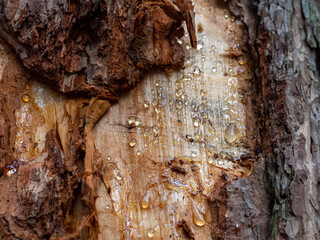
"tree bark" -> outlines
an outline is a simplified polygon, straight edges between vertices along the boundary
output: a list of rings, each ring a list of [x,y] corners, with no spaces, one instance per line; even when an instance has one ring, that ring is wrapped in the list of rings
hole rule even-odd
[[[265,198],[260,198],[261,194],[255,189],[260,189],[257,185],[250,182],[250,177],[246,180],[250,191],[241,191],[245,198],[251,199],[250,204],[244,205],[253,209],[252,215],[244,218],[252,224],[248,232],[252,238],[264,239],[268,237],[272,239],[319,239],[319,202],[318,198],[319,164],[319,65],[318,61],[319,53],[319,3],[315,1],[261,1],[257,2],[245,1],[230,1],[230,8],[237,15],[242,17],[247,26],[249,38],[248,46],[257,63],[256,69],[259,91],[263,106],[262,115],[265,121],[261,123],[263,140],[262,145],[264,166],[259,174],[266,189],[262,196],[268,196],[270,205],[260,203],[259,199],[266,203]],[[261,216],[269,216],[269,221],[261,221]],[[232,182],[230,191],[234,194],[232,185],[241,183]],[[255,191],[258,195],[247,194]]]
[[[320,63],[320,3],[315,0],[261,0],[195,1],[195,11],[190,1],[82,1],[66,3],[40,1],[0,1],[1,22],[0,26],[0,110],[0,239],[287,239],[319,239],[319,202],[318,193],[320,150]],[[183,23],[187,31],[190,35],[183,35]]]

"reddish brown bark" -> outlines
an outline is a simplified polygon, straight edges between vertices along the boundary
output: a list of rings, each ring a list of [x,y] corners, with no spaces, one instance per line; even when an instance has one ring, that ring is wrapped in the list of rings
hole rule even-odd
[[[45,1],[5,1],[0,2],[1,16],[1,23],[0,36],[14,49],[24,65],[41,80],[63,92],[76,92],[83,91],[88,92],[112,90],[132,86],[139,80],[143,73],[153,67],[171,68],[183,66],[184,53],[176,38],[181,38],[184,33],[181,22],[186,21],[192,45],[196,45],[195,31],[192,23],[193,7],[190,1],[178,1],[174,4],[170,1],[100,1],[96,0],[84,1],[72,1],[61,3],[55,0],[52,4]]]

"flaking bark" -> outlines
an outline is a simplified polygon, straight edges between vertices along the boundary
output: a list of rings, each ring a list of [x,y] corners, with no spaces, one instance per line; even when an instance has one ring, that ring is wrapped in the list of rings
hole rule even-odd
[[[234,228],[239,239],[319,239],[319,201],[318,197],[319,181],[319,144],[320,136],[319,113],[319,41],[320,7],[318,1],[274,1],[244,1],[229,1],[231,11],[246,23],[248,34],[248,52],[256,62],[255,69],[257,80],[257,93],[262,102],[261,121],[262,150],[261,159],[255,168],[255,172],[247,179],[233,182],[227,186],[229,196],[228,201],[230,226],[242,223],[237,227],[227,227],[226,239],[230,239]]]

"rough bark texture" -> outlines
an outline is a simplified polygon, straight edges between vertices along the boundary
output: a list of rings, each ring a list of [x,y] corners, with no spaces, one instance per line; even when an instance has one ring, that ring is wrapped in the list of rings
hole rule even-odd
[[[261,127],[263,157],[262,166],[255,169],[259,175],[254,174],[244,181],[232,182],[228,187],[228,193],[233,195],[240,189],[237,198],[228,198],[228,205],[232,208],[230,222],[237,218],[243,223],[238,238],[273,239],[319,239],[319,138],[319,50],[319,11],[320,7],[318,1],[242,1],[229,1],[231,11],[236,15],[241,17],[247,26],[248,36],[248,49],[256,63],[255,67],[258,83],[258,90],[263,105]],[[239,195],[243,196],[239,202]]]
[[[0,35],[14,49],[24,65],[48,84],[52,85],[62,92],[69,92],[90,91],[90,87],[101,88],[105,87],[110,90],[131,86],[140,78],[143,72],[155,66],[162,67],[182,67],[184,56],[182,47],[175,41],[185,33],[181,26],[183,21],[187,22],[192,44],[196,46],[195,32],[192,24],[193,8],[190,1],[177,1],[173,3],[169,1],[101,1],[97,0],[83,1],[5,1],[0,1],[1,23]]]
[[[186,21],[192,45],[196,48],[196,41],[193,23],[193,7],[190,1],[178,1],[174,3],[167,1],[152,2],[148,1],[93,1],[0,1],[0,35],[3,41],[14,50],[25,68],[21,67],[10,53],[11,59],[4,59],[4,66],[9,62],[9,69],[2,69],[4,73],[1,94],[1,156],[0,167],[3,180],[1,184],[1,213],[0,236],[7,238],[41,239],[65,235],[70,232],[81,232],[80,236],[85,240],[90,236],[94,238],[94,220],[89,213],[94,211],[93,205],[98,177],[102,168],[99,156],[95,151],[91,129],[110,106],[107,100],[117,100],[117,91],[135,85],[144,72],[154,67],[160,67],[166,69],[183,67],[184,51],[177,41],[184,33],[181,22]],[[15,117],[15,110],[20,107],[19,95],[28,102],[30,98],[27,87],[23,88],[27,81],[18,79],[29,72],[35,78],[62,92],[69,93],[83,93],[99,95],[99,99],[72,99],[62,107],[62,122],[56,121],[56,129],[48,132],[46,138],[46,148],[40,158],[29,164],[23,164],[14,157],[14,139],[16,134]],[[37,148],[23,143],[22,148],[29,152]],[[37,132],[28,128],[22,134],[31,136]],[[9,179],[3,173],[10,174],[18,168],[19,172]],[[31,111],[34,115],[38,114],[37,105],[33,103]],[[44,120],[40,118],[31,125],[42,125]],[[19,71],[11,73],[12,63]],[[90,222],[92,231],[85,230]],[[7,47],[1,51],[9,52]],[[81,219],[87,215],[86,221]],[[67,125],[67,129],[60,128]],[[86,206],[88,211],[82,209]]]
[[[20,166],[18,174],[7,177],[5,173],[19,166],[13,154],[15,141],[15,111],[21,104],[14,96],[23,94],[26,81],[29,74],[65,93],[85,93],[104,94],[103,99],[116,100],[117,91],[134,85],[146,71],[154,67],[170,68],[183,66],[184,52],[176,39],[183,35],[182,22],[186,21],[192,45],[196,46],[195,32],[192,21],[192,4],[188,1],[69,1],[12,1],[2,0],[0,4],[0,36],[16,53],[18,60],[5,44],[2,50],[7,58],[1,60],[0,65],[5,61],[9,62],[5,69],[1,68],[0,97],[1,114],[0,121],[0,239],[44,239],[76,232],[70,238],[79,236],[84,239],[94,236],[96,223],[91,214],[94,210],[92,204],[95,196],[93,189],[98,187],[103,158],[95,149],[92,138],[92,127],[109,107],[100,112],[100,105],[95,105],[95,101],[81,98],[71,99],[60,109],[63,117],[57,121],[56,129],[48,131],[46,138],[45,162],[39,160]],[[246,24],[242,45],[248,57],[252,59],[255,79],[251,80],[250,86],[256,93],[254,104],[259,127],[256,136],[258,144],[255,150],[257,160],[250,176],[232,181],[223,171],[209,199],[213,228],[211,232],[214,239],[320,239],[319,199],[320,133],[319,65],[320,43],[320,3],[315,0],[263,0],[259,1],[241,0],[223,1],[228,4],[231,12]],[[185,220],[181,219],[178,225],[186,238],[197,239],[196,234]],[[186,169],[172,163],[169,168],[182,178],[186,173]],[[66,124],[69,131],[60,130],[58,124]]]

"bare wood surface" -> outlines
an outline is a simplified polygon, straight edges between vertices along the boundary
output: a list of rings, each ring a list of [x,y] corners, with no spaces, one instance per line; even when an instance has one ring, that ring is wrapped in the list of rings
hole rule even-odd
[[[155,71],[149,74],[131,91],[121,96],[121,100],[110,108],[109,112],[104,116],[94,129],[96,148],[107,161],[104,176],[104,182],[100,184],[96,206],[101,230],[100,239],[171,239],[189,239],[183,230],[178,228],[179,222],[184,221],[196,239],[211,239],[212,232],[216,231],[217,221],[212,219],[209,200],[213,191],[219,190],[219,183],[225,171],[225,178],[247,177],[250,173],[251,165],[241,165],[236,159],[244,154],[251,155],[253,147],[252,142],[247,140],[254,134],[253,124],[246,124],[252,117],[252,110],[247,103],[250,99],[249,81],[252,76],[247,67],[247,59],[240,50],[239,41],[241,34],[241,27],[226,10],[220,7],[213,1],[195,1],[198,49],[192,50],[187,36],[181,42],[187,53],[184,71],[177,72]]]

